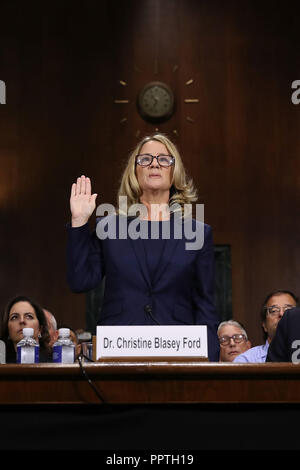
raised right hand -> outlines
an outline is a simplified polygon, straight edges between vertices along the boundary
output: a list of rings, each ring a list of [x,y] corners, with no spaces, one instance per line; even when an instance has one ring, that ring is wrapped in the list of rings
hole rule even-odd
[[[71,191],[70,202],[70,206],[72,217],[71,223],[73,227],[78,227],[86,224],[95,209],[96,205],[96,200],[97,194],[91,194],[91,182],[90,178],[83,176],[77,178],[77,182],[72,185]]]

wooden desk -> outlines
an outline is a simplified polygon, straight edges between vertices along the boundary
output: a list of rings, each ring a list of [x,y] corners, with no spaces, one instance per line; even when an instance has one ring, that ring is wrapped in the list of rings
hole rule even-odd
[[[100,398],[84,376],[78,363],[69,365],[51,364],[21,365],[0,365],[0,404],[97,404],[101,403],[114,404],[262,404],[300,403],[300,366],[291,363],[241,364],[229,364],[199,362],[198,360],[150,359],[124,360],[109,360],[93,363],[84,363],[84,368],[100,394]]]
[[[51,450],[55,449],[86,450],[130,450],[167,449],[175,452],[179,449],[195,450],[262,449],[299,449],[298,426],[300,418],[300,366],[292,364],[225,364],[200,362],[196,360],[123,360],[84,364],[85,369],[100,393],[101,399],[84,376],[78,364],[66,365],[41,364],[33,365],[0,365],[0,449],[10,450],[21,449]]]

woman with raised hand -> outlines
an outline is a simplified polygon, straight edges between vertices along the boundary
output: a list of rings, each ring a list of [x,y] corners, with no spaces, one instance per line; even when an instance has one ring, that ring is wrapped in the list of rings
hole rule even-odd
[[[118,194],[119,200],[125,197],[129,215],[120,208],[117,213],[103,218],[99,221],[96,232],[90,233],[88,221],[95,209],[97,194],[92,192],[91,180],[82,174],[72,186],[70,199],[71,215],[71,223],[68,229],[68,249],[67,254],[68,282],[73,292],[85,292],[98,286],[105,275],[105,292],[99,325],[207,325],[208,337],[208,355],[210,360],[218,362],[219,348],[217,334],[219,319],[214,306],[214,254],[211,227],[192,218],[187,240],[186,231],[181,230],[181,237],[176,232],[181,223],[181,228],[187,224],[184,212],[186,205],[190,205],[198,199],[192,181],[187,176],[178,150],[172,141],[163,134],[154,134],[141,140],[130,155],[121,182]],[[198,232],[202,234],[201,243],[191,243],[189,248],[191,228],[197,240]],[[124,219],[127,230],[124,236]]]

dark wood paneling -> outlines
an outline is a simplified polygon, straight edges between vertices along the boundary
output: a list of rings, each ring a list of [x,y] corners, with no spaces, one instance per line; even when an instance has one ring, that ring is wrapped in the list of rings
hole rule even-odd
[[[0,77],[7,84],[7,104],[0,107],[0,146],[1,284],[0,303],[2,307],[13,294],[21,292],[34,296],[56,314],[59,320],[80,328],[85,322],[85,296],[70,294],[65,281],[65,224],[69,218],[68,202],[70,186],[77,175],[87,174],[92,177],[99,202],[113,202],[126,157],[140,135],[153,131],[155,127],[144,122],[137,113],[135,101],[138,90],[149,80],[157,79],[168,82],[176,92],[176,114],[158,128],[174,138],[183,154],[188,172],[194,179],[199,189],[200,201],[205,203],[205,219],[214,227],[215,243],[231,245],[232,259],[233,316],[245,324],[254,344],[261,341],[258,311],[262,300],[269,291],[279,287],[289,288],[299,294],[299,223],[298,212],[300,197],[299,138],[300,106],[291,104],[291,82],[300,78],[298,21],[300,9],[296,2],[292,2],[197,0],[100,1],[28,2],[9,0],[1,2]],[[184,104],[184,97],[199,97],[200,104]],[[113,104],[115,98],[129,98],[129,105]],[[127,87],[120,86],[119,79],[127,81]],[[185,84],[191,77],[194,81],[190,86]]]

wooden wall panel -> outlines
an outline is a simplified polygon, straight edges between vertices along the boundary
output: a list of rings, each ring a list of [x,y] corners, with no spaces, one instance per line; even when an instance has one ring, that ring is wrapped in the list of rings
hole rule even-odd
[[[69,219],[69,193],[72,182],[80,174],[91,175],[99,202],[114,202],[119,181],[127,156],[139,137],[154,130],[156,126],[145,123],[136,112],[136,96],[141,87],[150,80],[164,80],[175,90],[177,111],[168,122],[158,127],[175,139],[183,155],[187,169],[199,189],[200,202],[205,202],[205,221],[213,226],[215,242],[232,246],[233,316],[245,324],[255,345],[261,341],[258,311],[264,295],[275,288],[284,287],[299,293],[299,207],[300,197],[299,138],[300,106],[291,104],[291,82],[300,79],[298,21],[300,9],[296,2],[283,2],[222,0],[131,0],[126,2],[108,1],[30,1],[6,0],[1,4],[0,61],[0,78],[7,84],[7,104],[0,107],[0,213],[2,224],[0,237],[1,257],[0,273],[1,281],[0,304],[2,308],[11,296],[21,292],[34,296],[56,314],[57,318],[78,328],[84,326],[85,296],[70,293],[65,281],[65,225]],[[199,98],[199,104],[185,104],[184,98]],[[113,104],[116,98],[130,100],[127,105]],[[123,79],[128,86],[119,85]]]

